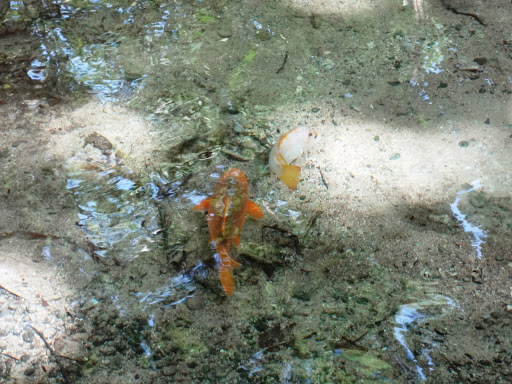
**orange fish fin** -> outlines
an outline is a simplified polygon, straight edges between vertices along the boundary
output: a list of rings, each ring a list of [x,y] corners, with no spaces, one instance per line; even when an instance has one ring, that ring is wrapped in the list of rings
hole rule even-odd
[[[220,271],[220,279],[226,296],[232,296],[235,291],[235,283],[233,273],[231,268],[226,266],[221,266]]]
[[[234,244],[238,246],[240,245],[240,235],[237,235],[235,239],[234,240]]]
[[[210,205],[210,198],[205,198],[207,199],[202,200],[199,204],[195,205],[193,209],[195,211],[208,210]]]
[[[280,174],[279,177],[290,189],[295,190],[296,190],[299,179],[301,169],[299,166],[286,164],[282,166],[282,169]]]
[[[248,214],[252,217],[258,219],[262,219],[264,215],[261,209],[257,204],[252,201],[249,201],[248,204]]]
[[[234,268],[242,267],[240,266],[242,265],[238,262],[230,258],[230,266]]]

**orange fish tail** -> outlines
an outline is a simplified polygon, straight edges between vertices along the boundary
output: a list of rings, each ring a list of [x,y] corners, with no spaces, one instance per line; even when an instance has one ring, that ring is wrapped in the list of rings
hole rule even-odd
[[[221,266],[220,271],[220,278],[222,286],[226,295],[226,296],[230,296],[234,294],[235,288],[235,283],[232,268],[228,267]]]
[[[300,173],[301,169],[299,166],[294,165],[284,164],[282,167],[279,177],[290,189],[295,190],[296,190],[299,180]]]
[[[235,268],[240,267],[241,264],[232,259],[228,254],[225,245],[221,244],[217,244],[217,252],[219,257],[220,265],[220,278],[224,291],[227,296],[231,296],[235,290],[235,283],[233,274],[232,269]]]

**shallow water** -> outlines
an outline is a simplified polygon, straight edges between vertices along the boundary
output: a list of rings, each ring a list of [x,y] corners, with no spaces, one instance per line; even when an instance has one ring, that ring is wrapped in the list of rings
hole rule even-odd
[[[0,224],[0,316],[6,324],[0,336],[0,377],[7,382],[195,382],[199,383],[506,382],[512,381],[510,324],[511,160],[512,132],[510,62],[510,20],[503,16],[507,3],[413,1],[242,1],[78,0],[39,2],[11,1],[0,30],[0,107],[4,115],[0,153],[3,203]],[[247,220],[239,247],[233,246],[229,254],[243,265],[235,270],[236,294],[226,299],[220,283],[205,216],[191,209],[210,194],[224,171],[236,166],[248,177],[250,198],[263,209],[263,221]],[[269,151],[280,136],[295,126],[308,126],[319,135],[309,152],[296,161],[302,168],[298,191],[292,192],[267,169]]]

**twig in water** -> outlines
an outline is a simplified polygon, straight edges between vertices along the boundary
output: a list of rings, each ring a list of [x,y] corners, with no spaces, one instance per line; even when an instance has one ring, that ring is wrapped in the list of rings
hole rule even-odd
[[[65,384],[71,384],[64,367],[60,359],[61,358],[53,349],[44,337],[42,333],[32,326],[28,325],[41,339],[55,360],[60,370],[64,380]]]
[[[487,25],[480,16],[475,13],[471,12],[468,12],[460,11],[451,5],[446,3],[446,0],[442,0],[442,5],[448,10],[456,14],[461,15],[468,16],[473,18],[479,23],[484,26],[486,26]]]
[[[20,359],[5,353],[1,353],[0,351],[0,355],[10,358],[14,360],[15,360],[19,361]]]
[[[1,285],[0,284],[0,289],[2,289],[11,294],[14,296],[19,297],[17,298],[26,299],[23,296],[19,295],[16,293],[8,289]]]
[[[318,171],[319,170],[321,177],[322,182],[326,188],[327,189],[329,189],[329,186],[325,178],[321,168],[317,167]]]
[[[282,65],[277,69],[276,74],[280,73],[284,68],[288,59],[288,51],[286,51],[285,54]]]

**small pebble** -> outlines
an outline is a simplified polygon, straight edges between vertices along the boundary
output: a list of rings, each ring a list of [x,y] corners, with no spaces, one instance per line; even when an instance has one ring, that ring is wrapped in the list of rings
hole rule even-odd
[[[172,366],[167,366],[163,368],[162,372],[164,376],[173,376],[176,372],[176,368]]]
[[[256,35],[259,40],[264,41],[268,40],[272,38],[272,32],[266,29],[261,29],[257,31],[256,30]]]
[[[452,220],[448,215],[444,214],[445,215],[429,215],[429,219],[433,221],[441,224],[448,225],[452,224]]]
[[[484,123],[488,125],[490,124],[490,120],[491,119],[487,118]]]
[[[479,58],[475,58],[473,61],[480,65],[485,65],[487,63],[488,59],[485,57],[477,57]]]
[[[242,133],[244,132],[244,128],[240,123],[236,122],[234,125],[234,128],[233,128],[236,133]]]
[[[401,156],[400,153],[396,153],[390,157],[389,160],[396,160],[400,159]]]
[[[478,208],[483,208],[486,204],[486,200],[482,193],[481,195],[481,193],[474,195],[470,196],[469,201],[469,202],[473,207]]]
[[[35,313],[37,310],[38,309],[36,305],[32,304],[28,304],[30,305],[27,305],[26,311],[29,313]]]
[[[34,374],[36,371],[37,370],[33,367],[28,367],[30,368],[25,369],[24,374],[26,376],[30,376],[34,375]]]
[[[28,343],[29,343],[33,342],[34,338],[34,332],[30,330],[25,332],[22,335],[23,340]]]
[[[193,296],[195,297],[189,298],[186,302],[186,306],[191,310],[197,310],[203,308],[205,304],[203,299],[202,298],[198,296]]]
[[[232,36],[232,30],[230,26],[221,26],[217,31],[217,35],[222,38],[228,38]]]
[[[460,147],[465,148],[469,146],[469,142],[465,140],[461,141],[458,143]]]

